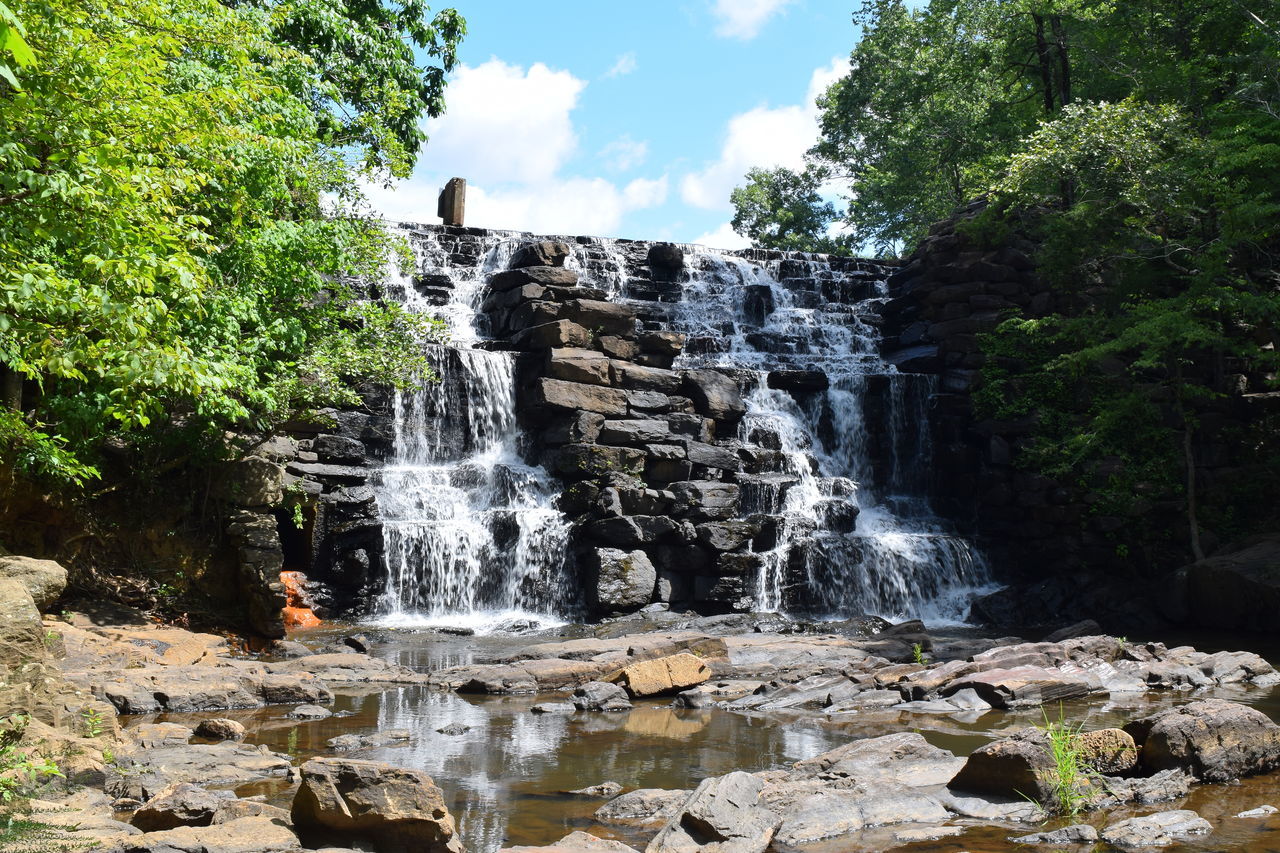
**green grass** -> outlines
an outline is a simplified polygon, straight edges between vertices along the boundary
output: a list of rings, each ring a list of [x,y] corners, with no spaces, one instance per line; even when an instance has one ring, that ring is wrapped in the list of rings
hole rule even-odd
[[[1041,729],[1049,740],[1049,753],[1054,765],[1051,781],[1053,790],[1053,801],[1050,805],[1058,814],[1075,815],[1082,810],[1087,798],[1081,791],[1082,783],[1087,781],[1086,772],[1082,766],[1078,740],[1083,724],[1073,727],[1064,721],[1060,708],[1058,721],[1051,721],[1045,711],[1045,724]]]

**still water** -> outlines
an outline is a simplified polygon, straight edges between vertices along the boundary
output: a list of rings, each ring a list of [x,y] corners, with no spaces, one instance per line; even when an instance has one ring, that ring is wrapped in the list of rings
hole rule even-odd
[[[290,720],[282,707],[204,715],[169,715],[144,719],[190,723],[202,716],[232,716],[250,728],[249,741],[303,759],[332,752],[325,741],[342,733],[369,734],[390,729],[408,729],[413,739],[403,744],[345,754],[425,770],[444,790],[468,851],[490,853],[506,845],[545,845],[578,828],[642,848],[651,834],[595,825],[590,816],[604,801],[567,793],[610,780],[631,788],[692,788],[705,778],[741,769],[751,771],[782,767],[855,739],[915,729],[936,745],[964,755],[1007,730],[1045,723],[1045,712],[989,713],[973,716],[912,714],[893,711],[866,712],[836,723],[807,713],[751,715],[712,709],[672,709],[667,699],[640,703],[630,712],[610,714],[540,715],[529,712],[537,698],[463,696],[414,686],[380,693],[338,695],[332,708],[336,716],[320,721]],[[1101,826],[1130,815],[1174,808],[1193,808],[1216,825],[1214,834],[1168,850],[1280,852],[1280,818],[1237,819],[1230,816],[1265,803],[1280,805],[1280,773],[1230,786],[1199,786],[1186,801],[1084,818]],[[464,638],[402,633],[379,652],[422,671],[501,656],[528,641],[512,638]],[[1158,693],[1119,700],[1070,703],[1048,712],[1090,729],[1112,726],[1190,698],[1187,694]],[[1040,827],[974,827],[958,838],[892,847],[911,851],[1023,851],[1005,839]],[[1214,694],[1248,703],[1280,719],[1280,694],[1256,690]],[[240,795],[262,794],[286,808],[294,792],[282,780],[239,788]],[[844,839],[822,848],[822,852],[889,849],[884,832],[856,840]],[[463,734],[451,735],[437,731],[453,723],[468,727]]]

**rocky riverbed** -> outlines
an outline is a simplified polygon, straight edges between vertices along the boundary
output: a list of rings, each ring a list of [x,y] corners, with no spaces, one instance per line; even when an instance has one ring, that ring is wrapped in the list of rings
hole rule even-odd
[[[134,613],[101,609],[37,622],[43,697],[19,743],[60,756],[63,772],[26,804],[25,841],[11,826],[4,850],[97,849],[143,853],[332,850],[695,850],[786,851],[1043,849],[1271,849],[1279,844],[1280,734],[1270,690],[1280,677],[1265,659],[1244,651],[1211,652],[1100,635],[1087,623],[1038,643],[868,620],[815,626],[749,614],[707,619],[655,610],[602,626],[580,626],[524,637],[463,637],[440,634],[327,630],[250,655],[221,637],[152,624]],[[1080,775],[1064,789],[1045,729],[1060,718],[1069,726]],[[10,611],[19,587],[4,583]],[[8,688],[23,667],[10,659]],[[1079,813],[1054,814],[1064,801]]]

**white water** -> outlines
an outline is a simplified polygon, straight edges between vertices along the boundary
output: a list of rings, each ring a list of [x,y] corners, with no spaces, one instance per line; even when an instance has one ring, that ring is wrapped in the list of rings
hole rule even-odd
[[[440,380],[415,393],[396,394],[394,456],[383,469],[376,493],[382,516],[388,576],[375,616],[379,624],[400,627],[458,627],[482,633],[525,625],[544,626],[561,623],[572,599],[563,577],[568,524],[552,504],[558,488],[543,469],[525,464],[518,451],[520,434],[515,415],[515,356],[476,348],[483,336],[475,324],[480,296],[488,274],[505,266],[513,246],[497,237],[487,242],[483,262],[474,267],[454,266],[431,236],[414,239],[419,271],[447,276],[453,286],[449,302],[437,307],[421,297],[407,277],[391,283],[409,309],[430,313],[448,324],[451,345],[429,347],[429,358]]]
[[[798,609],[827,619],[869,613],[892,619],[921,618],[933,624],[962,622],[971,597],[994,588],[981,555],[931,513],[925,498],[930,461],[926,408],[933,377],[899,374],[879,357],[877,330],[867,322],[875,303],[884,300],[887,286],[867,275],[868,299],[835,303],[821,296],[822,283],[838,277],[823,260],[785,262],[816,281],[788,287],[778,281],[781,264],[758,265],[690,247],[689,276],[672,325],[690,335],[690,345],[678,366],[746,367],[757,371],[756,388],[745,396],[747,411],[738,436],[749,443],[768,437],[781,453],[780,469],[750,491],[760,505],[743,509],[781,516],[777,546],[765,553],[756,589],[756,606],[765,612]],[[865,413],[872,378],[887,384],[885,429],[890,470],[880,491],[873,484],[872,455]],[[796,395],[765,387],[769,369],[822,370],[831,384],[825,392]],[[774,308],[761,319],[760,302],[766,293]],[[798,595],[788,595],[788,585],[803,585]],[[847,529],[855,511],[854,530]]]
[[[738,438],[778,450],[777,462],[760,475],[742,475],[744,514],[764,513],[777,523],[776,546],[763,552],[755,603],[759,610],[837,618],[860,614],[923,619],[935,624],[961,621],[971,596],[993,588],[983,558],[930,512],[925,497],[931,458],[924,409],[932,389],[932,377],[898,374],[878,356],[878,334],[868,318],[887,288],[868,274],[866,298],[831,301],[820,295],[822,285],[842,278],[823,258],[761,265],[688,245],[679,301],[665,307],[666,327],[689,334],[689,346],[676,367],[715,366],[756,371]],[[455,626],[488,633],[522,623],[553,624],[572,614],[573,591],[566,589],[564,555],[569,526],[552,504],[559,487],[544,471],[520,460],[512,355],[477,348],[485,337],[477,310],[486,276],[504,267],[524,235],[492,233],[484,237],[482,262],[463,266],[450,257],[434,231],[414,235],[420,271],[447,276],[453,288],[447,305],[430,306],[406,280],[397,283],[409,308],[431,312],[449,324],[453,343],[430,352],[443,382],[396,400],[396,449],[379,486],[389,576],[378,610],[382,625]],[[615,298],[625,298],[637,247],[601,240],[576,244],[566,265]],[[820,369],[831,379],[828,391],[797,396],[765,387],[771,369]],[[870,383],[883,383],[884,424],[870,430],[866,415]],[[783,279],[782,263],[799,268],[814,284]],[[876,457],[883,473],[872,476]]]

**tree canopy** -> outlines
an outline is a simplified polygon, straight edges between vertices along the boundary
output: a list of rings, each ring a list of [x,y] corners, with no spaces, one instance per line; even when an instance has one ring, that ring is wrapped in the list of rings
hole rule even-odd
[[[23,0],[1,15],[0,46],[8,51],[0,85],[0,371],[5,406],[0,410],[0,459],[22,472],[78,482],[95,476],[98,448],[160,435],[198,447],[230,427],[265,429],[313,406],[353,402],[352,375],[408,384],[427,373],[420,341],[440,332],[430,321],[361,298],[358,283],[401,257],[394,242],[361,201],[359,183],[407,173],[422,141],[421,118],[443,110],[444,78],[465,25],[451,9],[428,21],[422,3],[292,0],[219,3],[207,0]],[[28,52],[13,49],[14,32]]]
[[[900,0],[868,0],[854,17],[864,33],[852,51],[850,71],[820,98],[820,135],[806,172],[844,185],[848,207],[839,216],[854,245],[896,254],[913,247],[932,225],[979,196],[990,199],[985,213],[965,229],[980,244],[1017,229],[1038,243],[1037,271],[1067,307],[1047,316],[1026,316],[1012,307],[982,346],[989,355],[977,401],[981,417],[1033,417],[1039,426],[1018,461],[1071,483],[1092,483],[1098,510],[1124,516],[1142,502],[1181,499],[1188,514],[1191,551],[1199,554],[1202,521],[1224,535],[1241,535],[1267,501],[1257,499],[1280,485],[1280,441],[1260,422],[1250,435],[1223,435],[1227,396],[1274,389],[1280,324],[1280,170],[1280,27],[1270,9],[1244,0],[998,0],[932,0],[918,9]],[[763,246],[788,233],[788,248],[821,248],[829,209],[818,194],[778,193],[776,188],[804,185],[805,174],[754,171],[734,196],[739,231]],[[1213,483],[1214,501],[1198,501],[1196,446],[1232,446],[1241,462],[1234,478]],[[1101,488],[1095,473],[1113,471]]]

